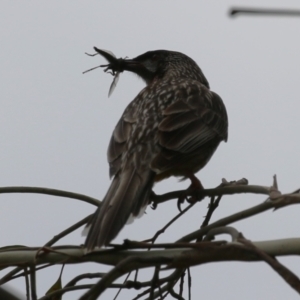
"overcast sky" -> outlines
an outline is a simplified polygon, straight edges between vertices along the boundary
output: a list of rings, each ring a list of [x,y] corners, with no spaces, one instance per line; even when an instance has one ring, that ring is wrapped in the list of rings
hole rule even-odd
[[[299,173],[300,163],[299,117],[300,39],[300,18],[272,17],[244,17],[229,18],[228,11],[233,5],[244,6],[299,8],[299,1],[175,1],[53,1],[6,1],[1,3],[0,18],[0,33],[1,45],[0,68],[1,87],[0,132],[1,147],[0,162],[0,186],[35,186],[61,189],[85,194],[102,199],[110,183],[106,158],[106,151],[112,130],[127,105],[145,84],[133,74],[122,73],[117,88],[108,100],[107,96],[112,77],[99,69],[82,76],[84,70],[106,62],[101,56],[87,57],[84,52],[93,53],[93,46],[110,50],[118,57],[134,57],[149,50],[164,49],[183,52],[193,58],[203,70],[213,90],[221,96],[227,108],[229,119],[229,143],[222,143],[206,168],[197,175],[205,187],[212,188],[219,184],[223,177],[230,181],[246,177],[250,184],[272,185],[272,175],[277,174],[281,192],[290,192],[300,187]],[[1,246],[16,244],[31,246],[41,246],[56,234],[94,211],[93,206],[76,200],[38,195],[6,194],[1,196],[0,206]],[[298,295],[265,263],[230,263],[209,264],[192,268],[193,283],[192,292],[193,299],[297,299]],[[299,223],[300,207],[293,206],[274,212],[268,212],[233,225],[248,238],[254,241],[299,236]],[[177,213],[176,201],[159,206],[155,211],[148,208],[145,216],[124,229],[114,242],[122,242],[123,238],[138,239],[149,238]],[[159,241],[172,241],[198,228],[206,212],[207,198],[160,237]],[[233,197],[224,197],[212,220],[218,219],[260,203],[266,197],[241,195]],[[54,267],[50,270],[41,271],[38,276],[38,297],[42,296],[59,275],[60,267]],[[90,264],[65,267],[63,284],[79,273],[104,271],[102,267]],[[155,192],[162,193],[187,187],[189,183],[172,178],[155,186]],[[58,243],[79,245],[85,241],[79,230]],[[280,260],[300,276],[299,258],[289,257]],[[10,284],[24,293],[23,279]],[[120,299],[129,299],[137,292],[131,291],[120,295]],[[82,293],[66,294],[63,299],[74,299]],[[106,299],[110,299],[116,291],[106,293]]]

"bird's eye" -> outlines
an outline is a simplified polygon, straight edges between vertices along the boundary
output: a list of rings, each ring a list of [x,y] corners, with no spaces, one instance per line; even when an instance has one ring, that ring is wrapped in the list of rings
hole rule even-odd
[[[157,61],[159,59],[159,55],[158,54],[154,54],[151,59],[154,61]]]

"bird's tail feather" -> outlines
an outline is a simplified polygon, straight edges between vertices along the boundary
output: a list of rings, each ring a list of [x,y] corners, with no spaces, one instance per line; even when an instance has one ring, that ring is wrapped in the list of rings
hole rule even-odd
[[[130,217],[138,217],[141,210],[145,208],[148,203],[154,180],[155,173],[150,170],[145,170],[142,174],[137,172],[135,168],[128,168],[123,171],[121,175],[117,174],[114,178],[108,191],[101,205],[95,213],[90,223],[90,229],[85,244],[88,250],[91,250],[96,247],[100,247],[108,245],[111,241],[119,232],[126,223]]]

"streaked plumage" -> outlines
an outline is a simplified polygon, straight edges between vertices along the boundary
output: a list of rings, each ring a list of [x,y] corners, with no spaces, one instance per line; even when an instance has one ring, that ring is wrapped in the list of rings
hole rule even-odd
[[[114,72],[132,71],[144,79],[147,85],[126,108],[114,130],[109,144],[107,156],[110,168],[110,175],[113,180],[100,208],[95,213],[86,242],[86,246],[89,250],[109,244],[115,237],[126,223],[130,215],[138,216],[149,203],[149,198],[154,182],[172,176],[189,177],[205,166],[222,140],[227,141],[228,120],[225,107],[220,97],[209,89],[209,84],[201,70],[193,60],[182,53],[162,50],[148,52],[133,59],[121,59],[109,60],[106,70],[110,69]],[[101,50],[95,48],[101,55]]]

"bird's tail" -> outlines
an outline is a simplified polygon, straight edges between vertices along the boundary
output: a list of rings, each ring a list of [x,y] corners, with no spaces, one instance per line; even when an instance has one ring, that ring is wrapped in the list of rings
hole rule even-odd
[[[108,245],[116,236],[130,218],[139,216],[142,209],[148,204],[154,180],[155,173],[149,169],[144,171],[143,173],[137,173],[136,168],[127,168],[115,176],[107,193],[101,205],[97,210],[88,225],[90,227],[85,244],[88,251],[97,248]]]

